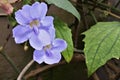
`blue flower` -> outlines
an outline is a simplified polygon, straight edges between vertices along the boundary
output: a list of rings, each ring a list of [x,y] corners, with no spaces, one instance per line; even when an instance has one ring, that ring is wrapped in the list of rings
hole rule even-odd
[[[59,38],[56,39],[51,42],[51,44],[45,46],[40,50],[35,50],[33,56],[34,61],[38,62],[40,65],[43,61],[44,62],[47,64],[51,64],[58,63],[61,59],[61,54],[60,53],[64,50],[66,49],[67,45],[66,41],[65,41],[61,39],[57,39]]]
[[[46,16],[47,11],[48,9],[47,10],[47,5],[44,3],[35,2],[35,3],[30,6],[31,5],[25,5],[21,8],[23,9],[21,9],[16,12],[15,13],[15,18],[19,24],[19,25],[16,26],[13,30],[13,37],[15,38],[15,42],[18,44],[22,43],[28,40],[29,40],[30,45],[34,48],[38,50],[41,50],[43,46],[47,45],[51,43],[51,37],[54,37],[55,35],[55,31],[53,23],[53,17],[51,16]]]

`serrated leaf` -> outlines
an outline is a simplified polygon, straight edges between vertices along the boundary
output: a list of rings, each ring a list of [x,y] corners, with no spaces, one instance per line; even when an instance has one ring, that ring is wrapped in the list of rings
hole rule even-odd
[[[120,58],[120,22],[100,22],[95,25],[91,27],[92,28],[82,34],[86,34],[85,35],[84,43],[85,41],[85,46],[84,50],[86,58],[86,62],[88,69],[88,74],[89,76],[93,74],[97,69],[106,63],[106,61],[107,61],[112,58]]]
[[[70,62],[73,56],[73,44],[71,31],[68,27],[67,24],[66,24],[60,20],[59,19],[55,19],[54,22],[55,27],[56,31],[56,37],[59,38],[64,39],[67,43],[67,49],[64,51],[62,53],[63,56],[67,62]]]
[[[80,21],[80,14],[79,13],[73,5],[67,0],[44,0],[49,4],[53,4],[60,8],[61,8],[71,13]]]

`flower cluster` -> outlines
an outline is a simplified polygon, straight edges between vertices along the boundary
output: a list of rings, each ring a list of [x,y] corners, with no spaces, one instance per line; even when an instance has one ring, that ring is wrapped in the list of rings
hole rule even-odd
[[[67,45],[66,41],[63,40],[58,38],[55,38],[55,29],[53,23],[54,18],[51,16],[46,16],[47,11],[48,9],[47,10],[47,6],[44,2],[38,3],[40,2],[35,2],[34,4],[30,5],[24,5],[21,9],[16,12],[15,13],[15,18],[19,24],[19,25],[16,26],[13,30],[13,36],[15,40],[16,43],[19,44],[24,42],[28,40],[29,40],[30,45],[36,50],[33,53],[33,59],[40,64],[43,62],[47,63],[48,64],[52,64],[57,63],[59,62],[61,58],[61,54],[60,53],[64,50],[66,49]]]

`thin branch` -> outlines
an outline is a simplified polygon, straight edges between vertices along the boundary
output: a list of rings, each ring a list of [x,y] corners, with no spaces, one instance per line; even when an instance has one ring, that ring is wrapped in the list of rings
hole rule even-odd
[[[88,0],[90,1],[86,1],[83,3],[88,4],[92,6],[94,6],[104,9],[109,9],[113,12],[120,13],[120,9],[116,8],[112,6],[106,5],[108,4],[101,3],[94,1],[92,1]]]
[[[27,75],[27,77],[24,78],[27,79],[29,76],[31,76],[31,75],[33,76],[39,73],[39,72],[41,72],[47,69],[65,63],[65,61],[61,62],[60,63],[54,64],[53,65],[48,65],[44,67],[42,69],[41,68],[40,69],[35,70],[31,72],[30,74]],[[21,72],[18,77],[17,80],[22,80],[22,79],[27,70],[30,68],[30,66],[34,63],[34,60],[32,60],[24,68]],[[84,56],[81,54],[81,56],[78,55],[75,55],[76,58],[78,58],[79,57],[81,60],[84,60]],[[75,48],[74,50],[75,52],[80,52],[81,53],[81,52],[84,52],[82,50],[79,50]],[[34,72],[34,75],[33,75]],[[83,56],[81,57],[81,56]],[[31,73],[32,73],[32,74]]]
[[[98,0],[99,3],[103,2],[105,0]]]
[[[55,64],[50,65],[46,65],[37,69],[33,70],[29,73],[26,75],[25,75],[24,79],[28,80],[29,78],[34,76],[44,71],[57,66],[64,64],[66,64],[65,60],[64,60],[60,62]],[[85,61],[85,58],[83,54],[74,54],[73,58],[71,62],[84,61]]]
[[[74,43],[76,48],[78,46],[77,42],[78,44],[78,39],[79,27],[81,27],[77,24],[79,24],[79,22],[76,18],[75,21],[75,26],[74,24],[75,27],[74,32],[75,30],[74,37]]]
[[[120,13],[120,10],[112,6],[106,5],[108,4],[100,3],[97,2],[98,5],[103,6],[107,8],[115,11]]]
[[[7,61],[13,69],[17,74],[18,76],[20,72],[18,69],[16,65],[12,60],[6,53],[5,55],[4,49],[8,42],[10,38],[11,32],[13,31],[10,31],[9,35],[7,37],[6,41],[3,46],[0,46],[0,54],[6,59],[4,60],[8,60]]]
[[[95,79],[93,80],[100,80],[96,72],[91,76]]]
[[[17,79],[18,80],[22,80],[22,78],[26,72],[34,62],[34,60],[31,60],[24,68],[20,74],[19,75]]]
[[[120,16],[117,15],[109,11],[98,9],[96,8],[97,11],[101,12],[106,13],[118,19],[120,19]]]
[[[88,23],[86,17],[86,10],[83,3],[82,5],[81,3],[82,9],[81,14],[82,12],[81,17],[82,19],[86,30],[90,29],[89,28]],[[78,4],[78,6],[79,6],[79,5]]]
[[[96,24],[98,22],[93,12],[94,11],[90,11],[90,14],[95,22]]]
[[[4,57],[14,70],[18,75],[20,71],[18,69],[14,63],[8,55],[2,52],[0,52],[0,54]]]
[[[111,69],[107,66],[109,65],[105,65],[105,69],[107,74],[108,74],[109,80],[114,80],[114,79],[116,75],[116,74],[111,73]]]
[[[32,71],[23,78],[26,80],[30,79],[29,78],[34,76],[38,74],[39,73],[51,68],[59,65],[64,64],[67,62],[63,61],[56,64],[48,65],[47,65],[43,67],[41,67]]]
[[[84,51],[76,48],[74,48],[74,52],[83,53],[84,53]]]
[[[119,73],[120,72],[120,68],[109,62],[107,64],[109,68],[115,72],[115,73]]]
[[[107,12],[107,13],[116,18],[120,19],[120,16],[117,15],[112,13],[113,12]]]
[[[119,0],[115,6],[116,7],[118,7],[120,3],[120,0]]]

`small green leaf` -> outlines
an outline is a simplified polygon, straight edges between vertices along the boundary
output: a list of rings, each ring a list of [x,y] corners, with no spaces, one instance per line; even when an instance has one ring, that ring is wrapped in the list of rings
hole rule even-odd
[[[11,16],[8,16],[9,21],[11,26],[14,27],[17,23],[15,19]]]
[[[56,31],[56,35],[58,39],[59,38],[64,39],[67,43],[67,49],[64,51],[62,53],[63,56],[67,62],[70,62],[73,56],[73,44],[71,31],[68,27],[67,24],[66,24],[60,20],[59,19],[55,19],[54,23]]]
[[[71,13],[80,21],[80,14],[79,13],[73,5],[67,0],[44,0],[49,4],[53,4],[60,8],[61,8]]]
[[[92,28],[87,31],[83,33],[86,36],[84,40],[85,42],[85,46],[84,50],[86,58],[86,62],[88,69],[88,74],[89,76],[93,74],[98,68],[106,63],[106,61],[107,61],[112,58],[120,58],[120,22],[100,22],[95,25],[91,27]]]

